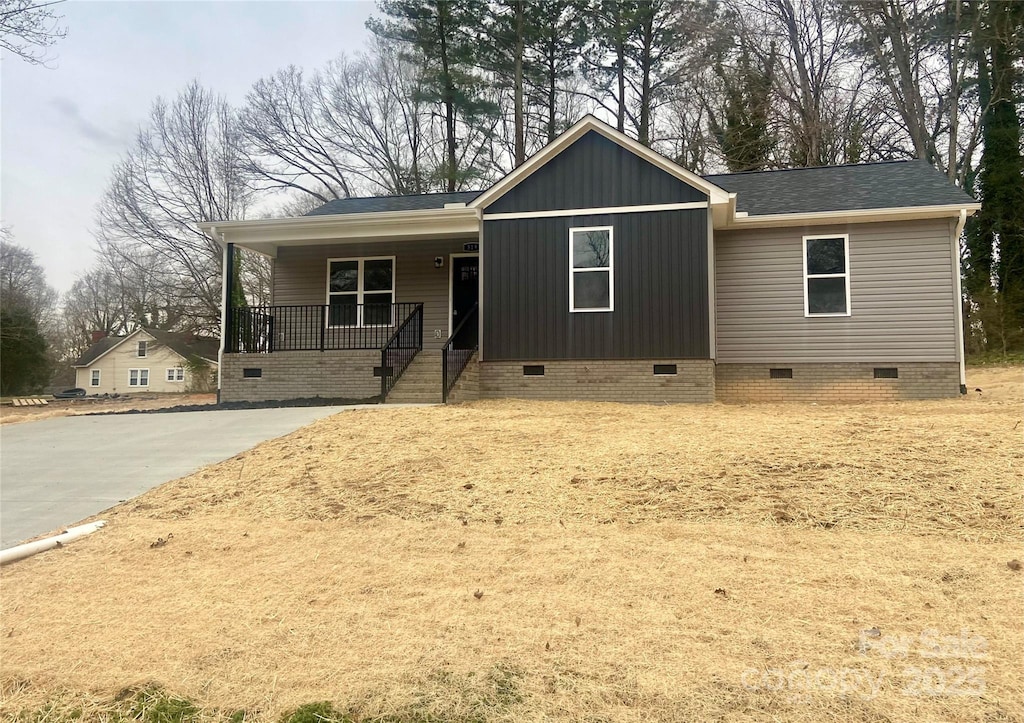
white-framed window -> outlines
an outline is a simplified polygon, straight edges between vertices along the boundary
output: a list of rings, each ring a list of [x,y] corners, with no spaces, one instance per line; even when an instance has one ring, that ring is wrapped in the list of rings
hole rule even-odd
[[[183,367],[166,368],[166,382],[184,382],[184,371]]]
[[[130,369],[128,383],[129,387],[148,387],[149,379],[149,369]]]
[[[850,295],[849,236],[841,234],[803,237],[804,297],[805,317],[849,316],[851,312]]]
[[[393,309],[395,286],[395,256],[346,259],[328,259],[327,282],[328,326],[390,326],[394,324]]]
[[[145,358],[147,355],[148,341],[142,340],[137,342],[137,358]]]
[[[95,387],[100,386],[101,382],[101,370],[91,370],[90,382],[90,386]]]
[[[613,253],[613,228],[609,226],[603,227],[582,227],[569,229],[569,312],[600,312],[613,310],[614,286]]]

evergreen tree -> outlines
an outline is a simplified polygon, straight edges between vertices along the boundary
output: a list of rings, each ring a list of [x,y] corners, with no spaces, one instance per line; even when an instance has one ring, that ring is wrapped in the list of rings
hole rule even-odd
[[[380,0],[378,7],[386,15],[386,19],[371,18],[366,24],[374,34],[401,42],[408,48],[408,54],[423,66],[422,99],[440,105],[444,123],[445,159],[438,172],[446,192],[458,191],[469,179],[477,175],[476,169],[459,167],[460,123],[472,125],[494,115],[496,107],[482,96],[483,80],[476,71],[479,45],[478,38],[474,32],[484,14],[484,3],[480,0]]]
[[[709,122],[728,168],[733,172],[764,170],[769,167],[769,159],[774,148],[776,141],[769,129],[769,118],[772,99],[774,52],[768,53],[768,67],[757,67],[745,48],[735,68],[728,69],[718,62],[716,72],[723,84],[724,106],[719,119],[712,115]]]
[[[983,205],[967,233],[966,287],[979,309],[979,319],[984,328],[984,343],[987,348],[1002,351],[1024,348],[1024,162],[1021,151],[1021,120],[1017,110],[1020,104],[1016,50],[1024,33],[1024,4],[990,1],[981,4],[975,39],[978,62],[978,95],[984,113],[982,121],[983,148],[977,186]]]

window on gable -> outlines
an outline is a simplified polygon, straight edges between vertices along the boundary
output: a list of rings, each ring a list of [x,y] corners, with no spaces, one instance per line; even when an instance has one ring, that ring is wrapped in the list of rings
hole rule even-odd
[[[91,370],[90,386],[100,386],[101,380],[101,370]]]
[[[570,277],[569,282],[569,312],[613,311],[613,227],[569,228]]]
[[[148,387],[149,377],[149,369],[129,369],[129,387]]]
[[[849,289],[848,235],[837,236],[804,237],[804,268],[805,316],[850,316]]]
[[[137,343],[137,356],[140,358],[144,358],[147,356],[147,352],[148,342],[144,340]]]
[[[394,280],[394,257],[384,258],[342,259],[328,260],[328,326],[393,326]]]

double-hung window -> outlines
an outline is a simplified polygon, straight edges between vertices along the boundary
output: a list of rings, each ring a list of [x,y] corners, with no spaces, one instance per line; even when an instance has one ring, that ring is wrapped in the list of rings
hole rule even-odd
[[[147,357],[148,342],[144,340],[137,342],[137,358],[143,358]]]
[[[184,382],[184,367],[166,368],[166,382]]]
[[[129,369],[129,387],[148,387],[149,377],[149,369]]]
[[[90,386],[96,387],[101,385],[101,370],[91,370]]]
[[[392,313],[394,300],[394,256],[380,258],[334,259],[328,260],[328,326],[386,326],[393,325]]]
[[[591,312],[612,311],[614,282],[613,265],[613,227],[569,228],[569,257],[570,261],[569,286],[569,312]]]
[[[805,316],[850,316],[849,239],[848,235],[831,235],[829,236],[807,236],[803,238]]]

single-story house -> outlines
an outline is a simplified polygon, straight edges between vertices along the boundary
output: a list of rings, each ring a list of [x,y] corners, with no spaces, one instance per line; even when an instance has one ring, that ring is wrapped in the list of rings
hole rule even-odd
[[[106,336],[101,333],[95,333],[93,343],[72,365],[76,373],[76,386],[84,389],[90,394],[144,392],[170,392],[203,391],[212,387],[208,376],[216,372],[220,342],[215,339],[148,328],[141,328],[125,336]],[[193,372],[188,361],[196,359],[206,370],[202,379],[193,378]]]
[[[484,191],[335,200],[299,218],[204,223],[201,228],[224,247],[224,311],[219,389],[222,400],[266,400],[311,397],[421,401],[503,397],[671,402],[903,399],[953,396],[964,391],[959,239],[966,218],[981,206],[922,160],[699,176],[588,115],[518,168]],[[272,305],[234,309],[229,304],[235,246],[250,249],[273,259]]]

